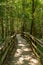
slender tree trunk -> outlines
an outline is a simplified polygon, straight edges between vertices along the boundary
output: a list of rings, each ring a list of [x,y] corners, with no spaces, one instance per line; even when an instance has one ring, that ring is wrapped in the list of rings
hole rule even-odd
[[[3,18],[1,18],[1,22],[2,32],[2,39],[4,39],[4,27],[3,22]]]
[[[31,28],[31,33],[30,31],[31,35],[33,33],[34,23],[34,15],[35,9],[34,0],[32,0],[32,17]]]
[[[42,29],[40,28],[42,28],[40,20],[39,21],[40,31],[39,30],[40,34],[41,39],[42,37]]]
[[[14,20],[11,16],[10,24],[11,36],[14,32]]]
[[[22,7],[23,13],[22,24],[22,32],[26,31],[25,30],[25,21],[26,23],[25,16],[25,6],[26,0],[22,0]]]

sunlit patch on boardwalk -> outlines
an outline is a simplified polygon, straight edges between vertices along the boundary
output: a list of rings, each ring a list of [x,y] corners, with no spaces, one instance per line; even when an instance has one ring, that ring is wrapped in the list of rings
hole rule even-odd
[[[32,58],[32,60],[31,58],[29,64],[32,65],[40,65],[39,61],[36,59]]]
[[[15,57],[19,57],[21,55],[22,51],[22,49],[17,49],[17,51],[14,56]]]
[[[35,59],[31,59],[30,61],[36,63],[37,63],[39,62]]]
[[[31,51],[31,49],[27,48],[23,48],[23,51]]]
[[[25,45],[21,43],[22,44],[18,44],[18,46],[25,46]]]
[[[21,56],[17,62],[17,64],[23,64],[25,62],[23,60],[25,59],[22,57]]]

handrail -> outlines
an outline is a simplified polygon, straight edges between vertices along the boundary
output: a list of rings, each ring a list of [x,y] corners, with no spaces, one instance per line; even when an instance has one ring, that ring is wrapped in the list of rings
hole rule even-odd
[[[30,41],[33,43],[31,43],[32,47],[33,50],[34,48],[33,53],[35,49],[36,53],[37,58],[38,57],[41,56],[40,58],[42,58],[43,56],[43,52],[41,52],[41,50],[37,47],[36,43],[40,45],[42,48],[43,46],[43,42],[35,37],[29,33],[27,32],[23,32],[24,36],[25,37],[29,39],[30,37]]]
[[[6,38],[6,40],[5,39],[1,46],[0,46],[0,52],[4,47],[6,43],[6,41],[9,42],[9,41],[7,41],[8,40],[12,39],[14,37],[17,35],[15,34],[9,37],[9,36]]]
[[[11,36],[6,38],[7,39],[3,41],[5,42],[3,42],[1,47],[0,48],[0,65],[2,65],[3,62],[8,52],[8,50],[9,52],[11,47],[12,49],[14,44],[12,44],[15,40],[14,39],[16,38],[16,34],[15,34]],[[7,44],[6,45],[6,43],[7,43]]]
[[[33,40],[37,42],[39,42],[40,45],[43,46],[43,42],[32,35],[27,32],[24,32],[24,34],[26,34]]]

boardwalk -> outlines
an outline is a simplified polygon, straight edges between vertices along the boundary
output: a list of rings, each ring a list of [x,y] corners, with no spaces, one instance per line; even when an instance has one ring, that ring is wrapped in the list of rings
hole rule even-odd
[[[7,59],[3,65],[41,65],[40,62],[35,56],[32,51],[30,47],[30,44],[28,43],[27,42],[25,39],[23,39],[19,34],[16,36],[18,40],[18,43],[17,48],[15,53],[13,49],[13,51],[10,55],[8,59],[7,57]]]

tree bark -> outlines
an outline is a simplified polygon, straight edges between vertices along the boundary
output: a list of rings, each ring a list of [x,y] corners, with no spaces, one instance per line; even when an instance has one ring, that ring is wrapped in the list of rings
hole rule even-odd
[[[31,32],[29,33],[33,34],[34,22],[34,15],[35,9],[34,0],[32,0],[32,17],[31,28]]]
[[[22,21],[23,19],[22,26],[22,32],[26,31],[25,30],[25,21],[26,23],[25,16],[25,6],[26,0],[22,0],[22,6],[23,14]]]
[[[1,18],[1,22],[2,34],[2,39],[4,39],[4,27],[3,22],[3,18]]]

